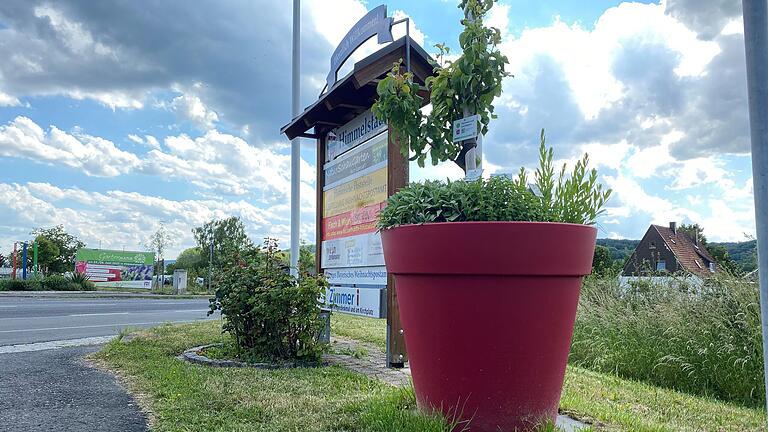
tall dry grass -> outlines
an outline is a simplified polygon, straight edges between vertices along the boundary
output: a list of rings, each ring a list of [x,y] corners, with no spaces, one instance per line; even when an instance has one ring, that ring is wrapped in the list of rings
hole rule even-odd
[[[757,284],[746,279],[725,275],[707,281],[702,287],[697,288],[680,281],[662,284],[637,283],[627,288],[620,288],[617,277],[587,278],[583,287],[571,350],[570,363],[656,385],[753,406],[765,404],[762,345],[760,327],[759,294]]]

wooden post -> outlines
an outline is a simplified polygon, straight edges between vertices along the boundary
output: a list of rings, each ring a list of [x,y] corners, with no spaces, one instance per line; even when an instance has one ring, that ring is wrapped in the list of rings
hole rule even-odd
[[[324,199],[323,187],[325,182],[324,177],[324,171],[326,148],[326,137],[324,136],[317,139],[317,146],[316,150],[317,154],[316,163],[316,227],[315,254],[315,260],[316,274],[322,274],[322,244],[323,234],[322,230]]]
[[[397,292],[393,276],[388,273],[387,280],[387,366],[392,367],[403,367],[408,360],[403,329],[400,320],[400,315],[397,300]],[[408,159],[401,154],[399,142],[395,140],[390,132],[388,136],[388,158],[387,195],[390,196],[409,183],[409,170]]]

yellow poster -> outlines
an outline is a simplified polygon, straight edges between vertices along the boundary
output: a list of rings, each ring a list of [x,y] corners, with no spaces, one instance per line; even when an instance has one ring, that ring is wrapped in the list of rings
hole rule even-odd
[[[387,166],[370,174],[355,179],[324,192],[324,199],[323,218],[328,217],[355,210],[386,201],[387,197]]]

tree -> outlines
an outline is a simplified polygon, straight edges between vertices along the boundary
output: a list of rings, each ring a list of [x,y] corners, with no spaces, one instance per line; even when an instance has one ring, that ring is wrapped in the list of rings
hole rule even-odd
[[[402,72],[401,62],[394,65],[393,69],[377,86],[378,99],[371,109],[378,118],[388,123],[394,138],[400,143],[402,156],[408,157],[411,151],[415,160],[423,167],[428,153],[433,165],[450,159],[466,172],[468,168],[465,154],[477,145],[474,139],[461,142],[453,142],[452,122],[475,114],[479,116],[480,133],[487,134],[490,120],[495,118],[493,100],[501,95],[503,78],[510,75],[504,70],[508,60],[498,48],[502,36],[497,28],[483,26],[483,19],[491,10],[495,0],[462,0],[459,6],[464,11],[463,30],[459,37],[459,44],[462,50],[461,55],[453,61],[446,61],[444,65],[435,64],[435,76],[427,78],[424,89],[414,82],[412,72]],[[421,109],[424,104],[420,90],[428,90],[432,109],[428,115],[423,115]],[[443,60],[450,50],[443,44],[438,44],[438,59]]]
[[[208,257],[207,253],[198,247],[193,247],[183,250],[178,256],[174,264],[169,266],[169,271],[173,271],[177,269],[183,269],[188,271],[188,280],[194,281],[199,277],[207,278]]]
[[[0,267],[5,267],[9,266],[9,260],[4,255],[0,254]]]
[[[73,270],[77,250],[82,248],[86,245],[76,237],[66,232],[63,225],[58,225],[49,229],[38,228],[31,233],[39,243],[38,246],[38,257],[44,259],[48,273],[64,273]],[[39,246],[46,242],[47,251],[41,251]],[[54,258],[50,259],[50,254],[55,254]],[[31,256],[31,251],[28,251],[28,255]],[[19,259],[21,256],[21,252],[19,252]]]
[[[599,245],[598,244],[595,248],[593,260],[593,274],[601,276],[609,274],[613,269],[614,265],[614,261],[612,257],[611,252],[607,247]]]
[[[707,239],[703,232],[703,228],[696,223],[692,224],[681,224],[677,229],[678,231],[683,233],[687,235],[691,240],[695,241],[698,235],[698,245],[707,247]]]
[[[39,234],[35,239],[38,249],[38,265],[43,274],[57,273],[61,273],[61,271],[53,271],[61,254],[59,246],[49,238]],[[56,270],[61,270],[57,268]]]
[[[172,238],[165,228],[165,224],[161,222],[158,229],[145,241],[145,248],[149,251],[154,252],[156,261],[155,266],[155,275],[164,275],[166,269],[162,268],[165,250],[172,244]]]
[[[740,275],[744,273],[740,265],[733,260],[725,247],[720,245],[711,244],[707,246],[707,250],[721,268],[734,275]]]
[[[212,220],[199,227],[192,229],[198,248],[204,251],[206,257],[208,256],[211,245],[213,245],[213,260],[212,264],[215,270],[221,269],[224,266],[233,264],[239,260],[239,258],[244,251],[252,249],[254,245],[246,233],[244,223],[237,217],[231,217],[221,220]]]

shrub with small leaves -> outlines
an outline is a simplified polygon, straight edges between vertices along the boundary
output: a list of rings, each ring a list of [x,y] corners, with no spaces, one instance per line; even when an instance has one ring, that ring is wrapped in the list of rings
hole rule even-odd
[[[499,176],[488,180],[447,182],[433,181],[412,184],[402,189],[388,199],[386,207],[379,214],[379,229],[385,229],[403,225],[442,222],[482,221],[528,221],[559,222],[594,225],[612,191],[598,182],[596,169],[588,170],[588,156],[584,155],[576,164],[572,172],[567,175],[566,164],[556,175],[553,162],[553,150],[545,146],[545,135],[542,129],[539,153],[539,166],[534,175],[534,182],[529,184],[527,173],[523,167],[515,178]]]
[[[236,256],[228,257],[229,266],[223,268],[219,276],[215,297],[211,301],[209,315],[220,309],[224,319],[223,330],[233,335],[238,351],[238,357],[250,362],[292,360],[315,362],[319,359],[325,347],[317,338],[324,324],[319,314],[320,298],[325,293],[326,281],[320,276],[303,275],[300,279],[290,275],[287,267],[283,263],[277,240],[267,238],[262,247],[250,247],[234,252]]]

